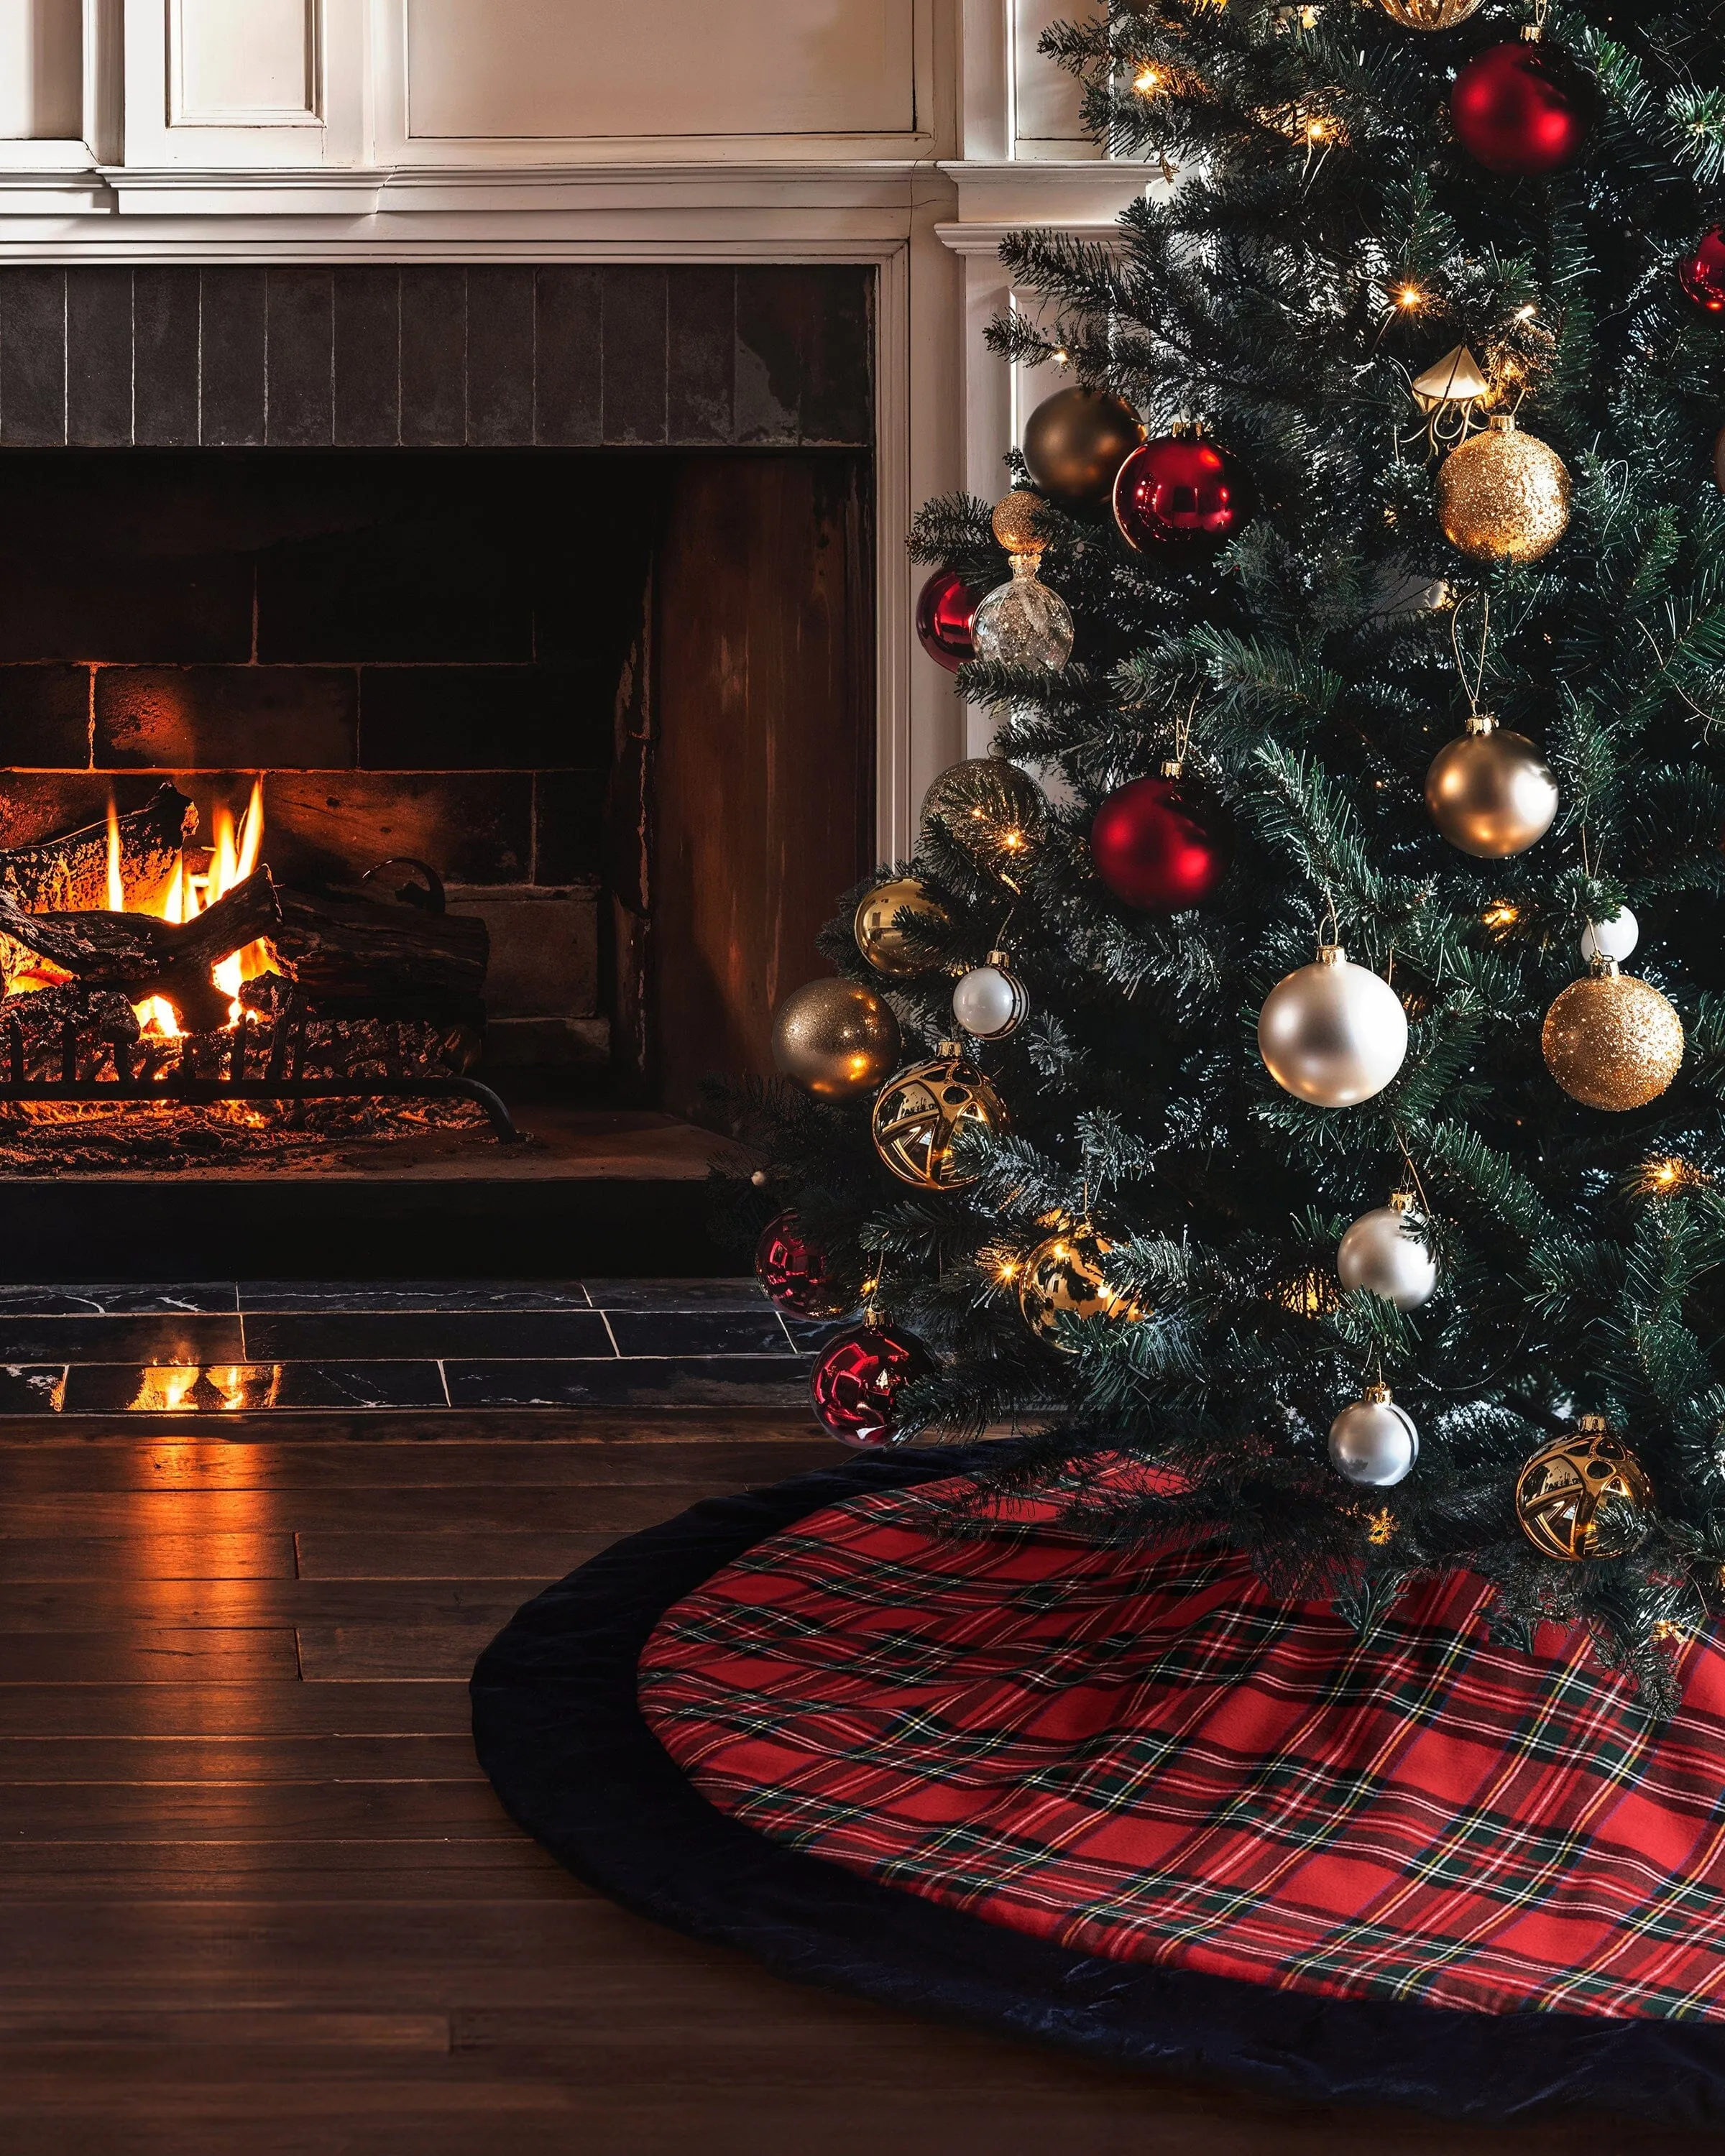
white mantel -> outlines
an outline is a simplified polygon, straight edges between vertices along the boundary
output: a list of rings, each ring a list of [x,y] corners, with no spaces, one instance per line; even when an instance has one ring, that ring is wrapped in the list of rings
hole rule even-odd
[[[880,842],[884,853],[909,851],[922,788],[982,732],[914,640],[910,616],[919,576],[904,559],[904,531],[917,502],[960,486],[992,495],[1024,405],[1046,385],[1014,382],[981,342],[988,316],[1014,300],[994,253],[1003,232],[1035,223],[1101,233],[1147,181],[1143,167],[1107,162],[1079,135],[1073,85],[1034,49],[1043,26],[1092,0],[0,0],[0,260],[793,260],[867,262],[879,269]]]

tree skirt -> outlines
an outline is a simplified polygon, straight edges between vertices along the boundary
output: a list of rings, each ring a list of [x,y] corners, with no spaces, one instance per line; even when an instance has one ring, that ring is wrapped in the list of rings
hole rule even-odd
[[[1692,2125],[1725,2121],[1725,1659],[1705,1643],[1684,1649],[1681,1712],[1653,1724],[1579,1639],[1550,1629],[1530,1656],[1489,1643],[1481,1585],[1465,1578],[1411,1594],[1364,1643],[1323,1607],[1275,1604],[1239,1559],[1219,1549],[1097,1552],[1026,1505],[970,1538],[947,1530],[952,1459],[898,1455],[709,1504],[613,1549],[526,1607],[481,1659],[473,1684],[479,1755],[512,1814],[569,1866],[616,1898],[695,1935],[740,1944],[782,1973],[1132,2061],[1312,2099],[1398,2102],[1483,2122],[1578,2103]]]

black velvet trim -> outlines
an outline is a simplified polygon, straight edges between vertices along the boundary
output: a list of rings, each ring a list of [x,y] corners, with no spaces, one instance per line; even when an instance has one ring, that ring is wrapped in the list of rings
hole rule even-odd
[[[1401,2003],[1328,1999],[1214,1976],[1088,1957],[872,1881],[763,1837],[709,1806],[651,1735],[636,1702],[638,1659],[662,1614],[756,1543],[831,1503],[951,1475],[965,1455],[874,1456],[744,1495],[709,1501],[606,1552],[525,1606],[480,1657],[471,1683],[477,1756],[511,1816],[571,1871],[618,1902],[691,1936],[737,1947],[781,1975],[1132,2064],[1283,2098],[1408,2106],[1454,2119],[1501,2123],[1570,2106],[1702,2128],[1725,2123],[1725,2032],[1686,2024],[1522,2013],[1496,2016]]]

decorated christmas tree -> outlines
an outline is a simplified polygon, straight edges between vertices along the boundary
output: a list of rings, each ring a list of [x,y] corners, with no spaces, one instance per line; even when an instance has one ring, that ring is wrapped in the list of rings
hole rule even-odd
[[[1656,1696],[1668,1641],[1707,1620],[1725,1550],[1725,510],[1714,458],[1725,400],[1725,25],[1720,9],[1518,0],[1145,0],[1048,40],[1080,78],[1097,134],[1160,177],[1108,245],[1024,234],[1004,250],[1015,289],[1040,300],[994,326],[1001,360],[1049,372],[1003,502],[940,501],[919,520],[924,645],[996,719],[995,753],[944,773],[928,795],[919,853],[850,896],[824,947],[838,973],[790,997],[777,1019],[783,1085],[762,1104],[762,1277],[789,1309],[840,1322],[815,1370],[817,1411],[858,1444],[1018,1432],[983,1472],[988,1488],[1050,1490],[1089,1534],[1137,1540],[1225,1537],[1287,1594],[1327,1596],[1364,1627],[1413,1579],[1467,1568],[1494,1582],[1503,1636],[1581,1622]]]

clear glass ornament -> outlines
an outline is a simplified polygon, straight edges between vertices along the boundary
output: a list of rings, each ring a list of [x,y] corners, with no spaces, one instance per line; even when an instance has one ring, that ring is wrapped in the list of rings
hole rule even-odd
[[[1072,651],[1075,633],[1072,618],[1064,599],[1039,580],[1037,556],[1027,553],[1014,556],[1011,580],[990,592],[978,604],[972,624],[972,639],[978,657],[993,663],[1024,670],[1058,672],[1067,664]]]

